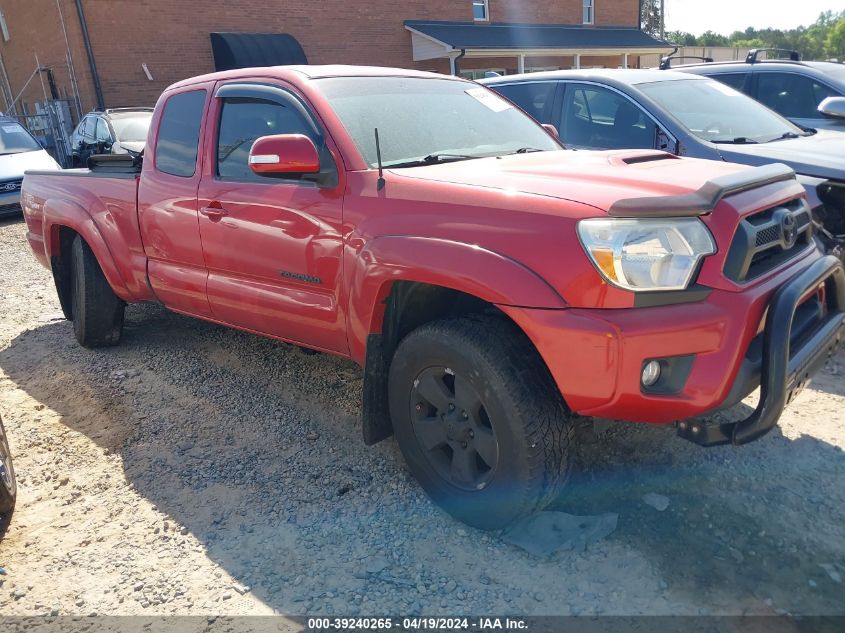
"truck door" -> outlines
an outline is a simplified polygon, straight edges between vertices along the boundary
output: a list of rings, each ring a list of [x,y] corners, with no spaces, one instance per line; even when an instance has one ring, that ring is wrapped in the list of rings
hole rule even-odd
[[[199,156],[203,112],[214,82],[210,82],[179,89],[162,95],[151,126],[157,132],[151,136],[152,147],[147,146],[138,195],[139,224],[148,262],[147,270],[150,283],[158,299],[171,309],[207,318],[212,316],[206,295],[206,271],[200,240],[197,206],[197,190],[201,175]]]
[[[343,186],[343,174],[336,161],[339,154],[304,101],[286,88],[267,84],[265,79],[255,83],[243,80],[218,85],[206,123],[205,157],[199,191],[199,223],[206,266],[209,272],[207,288],[210,305],[215,318],[232,325],[309,346],[343,354],[348,352],[343,315],[339,307]],[[282,178],[255,175],[248,166],[248,155],[253,142],[260,136],[297,133],[309,136],[321,152],[321,175],[292,175]]]

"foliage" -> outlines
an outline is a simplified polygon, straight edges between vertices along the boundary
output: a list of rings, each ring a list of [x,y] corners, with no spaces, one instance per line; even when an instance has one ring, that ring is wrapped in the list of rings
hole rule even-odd
[[[680,46],[725,46],[745,48],[779,48],[798,51],[804,59],[837,59],[845,62],[845,12],[825,11],[811,26],[803,26],[788,30],[747,28],[743,31],[736,31],[728,36],[709,31],[697,36],[690,33],[679,31],[667,32],[666,39]],[[643,30],[646,30],[646,6],[657,6],[659,29],[659,0],[643,0]]]
[[[641,5],[641,29],[645,32],[653,36],[660,36],[661,22],[660,17],[662,0],[642,0]]]

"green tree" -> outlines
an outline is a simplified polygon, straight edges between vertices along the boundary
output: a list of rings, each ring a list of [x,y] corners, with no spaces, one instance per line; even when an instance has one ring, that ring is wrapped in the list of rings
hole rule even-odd
[[[642,30],[647,33],[653,36],[659,36],[661,28],[660,12],[662,0],[642,0],[640,21]]]
[[[841,61],[845,61],[845,17],[840,17],[832,26],[829,31],[825,43],[825,52],[827,57],[831,58],[835,58]]]
[[[680,46],[697,46],[697,40],[696,36],[688,32],[676,31],[666,32],[666,37],[667,41]]]

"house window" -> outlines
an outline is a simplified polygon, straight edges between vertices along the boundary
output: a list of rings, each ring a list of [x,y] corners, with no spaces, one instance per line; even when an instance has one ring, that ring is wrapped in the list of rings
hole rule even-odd
[[[475,21],[489,21],[489,11],[488,0],[473,0],[472,4],[473,8],[473,16]]]
[[[594,24],[594,0],[583,0],[583,24]]]

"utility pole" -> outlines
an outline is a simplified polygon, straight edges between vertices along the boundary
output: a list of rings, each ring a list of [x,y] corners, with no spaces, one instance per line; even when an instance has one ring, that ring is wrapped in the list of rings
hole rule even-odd
[[[660,0],[660,39],[665,41],[665,0]]]

